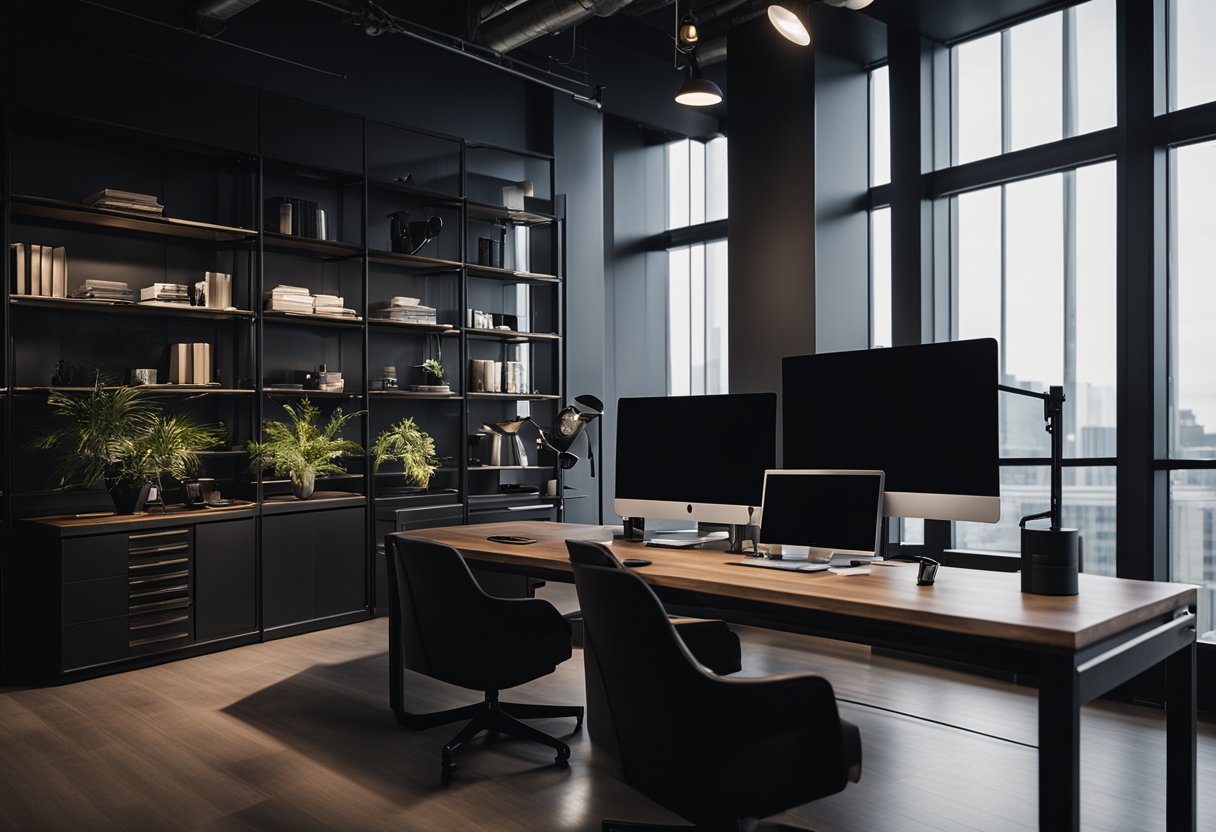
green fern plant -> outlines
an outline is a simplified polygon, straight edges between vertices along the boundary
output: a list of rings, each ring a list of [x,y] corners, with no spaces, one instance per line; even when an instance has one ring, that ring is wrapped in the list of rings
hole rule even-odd
[[[434,439],[419,427],[410,416],[393,425],[379,435],[369,449],[373,458],[373,470],[378,471],[383,462],[398,461],[403,463],[406,484],[426,488],[438,467],[439,458],[437,454]]]
[[[263,425],[264,442],[248,442],[252,466],[255,471],[271,470],[277,476],[290,478],[297,490],[306,483],[311,494],[311,482],[315,477],[345,473],[346,469],[335,460],[342,456],[362,453],[362,448],[358,443],[338,436],[345,425],[362,414],[362,410],[346,414],[340,408],[336,409],[323,428],[317,425],[321,410],[306,397],[297,407],[287,402],[283,406],[290,420],[286,423],[267,419]]]
[[[433,378],[436,383],[442,382],[445,374],[445,369],[440,359],[434,358],[428,358],[420,366],[424,373]]]
[[[118,456],[118,465],[122,481],[130,482],[159,481],[162,476],[167,475],[180,481],[197,474],[201,467],[197,453],[223,443],[228,433],[222,424],[198,425],[183,417],[157,415],[142,434],[123,443]]]

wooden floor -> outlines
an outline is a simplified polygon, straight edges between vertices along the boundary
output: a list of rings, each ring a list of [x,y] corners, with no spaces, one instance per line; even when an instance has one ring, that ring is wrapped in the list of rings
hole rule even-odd
[[[613,778],[583,733],[569,738],[573,762],[567,771],[551,767],[551,755],[540,747],[508,739],[464,751],[451,787],[439,786],[439,748],[459,729],[451,725],[416,734],[397,728],[387,707],[386,622],[382,619],[63,687],[0,691],[0,828],[26,830],[521,830],[596,830],[602,818],[675,823],[679,820]],[[786,814],[781,820],[824,832],[929,832],[1027,830],[1036,828],[1036,703],[1033,691],[870,654],[864,648],[741,627],[746,676],[813,669],[830,677],[841,700],[842,715],[860,725],[866,754],[863,781],[830,798]],[[1164,735],[1162,714],[1148,709],[1104,704],[1087,708],[1083,720],[1083,816],[1086,829],[1143,831],[1164,829]],[[581,652],[554,674],[511,693],[516,701],[579,703],[583,695]],[[1201,722],[1199,746],[1199,828],[1216,831],[1216,728]],[[419,712],[474,701],[470,694],[418,678],[410,699]],[[562,608],[573,605],[571,588],[551,585],[543,591]],[[571,722],[537,722],[551,733],[568,733]]]

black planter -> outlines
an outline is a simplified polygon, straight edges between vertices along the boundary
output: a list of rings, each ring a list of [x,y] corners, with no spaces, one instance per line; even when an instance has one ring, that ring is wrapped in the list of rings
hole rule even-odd
[[[114,504],[115,512],[120,515],[129,515],[137,513],[143,509],[149,492],[150,485],[146,483],[140,485],[124,484],[110,484],[108,489]]]

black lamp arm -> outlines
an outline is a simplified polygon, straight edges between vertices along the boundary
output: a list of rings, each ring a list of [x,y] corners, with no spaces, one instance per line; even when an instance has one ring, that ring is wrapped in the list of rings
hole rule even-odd
[[[1046,393],[1031,391],[1004,385],[998,385],[999,391],[1041,399],[1044,403],[1045,428],[1051,436],[1051,480],[1050,511],[1026,516],[1021,519],[1020,525],[1024,526],[1028,521],[1045,517],[1051,517],[1051,528],[1054,530],[1062,528],[1062,479],[1063,457],[1063,434],[1062,427],[1063,407],[1066,400],[1063,386],[1051,386]]]

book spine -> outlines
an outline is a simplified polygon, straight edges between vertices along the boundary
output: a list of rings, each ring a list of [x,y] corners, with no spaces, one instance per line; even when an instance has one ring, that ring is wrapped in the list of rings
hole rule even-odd
[[[61,246],[53,248],[52,259],[52,296],[58,298],[67,298],[67,263],[66,248]]]
[[[190,383],[202,385],[209,384],[211,379],[210,343],[192,343],[191,379]]]
[[[29,267],[27,246],[23,243],[14,243],[10,246],[13,253],[13,266],[15,278],[16,295],[29,295]]]
[[[192,353],[190,344],[180,343],[170,344],[169,384],[190,384],[191,372],[191,361]]]
[[[34,296],[41,296],[44,294],[42,281],[43,269],[43,246],[35,244],[30,246],[30,294]]]

